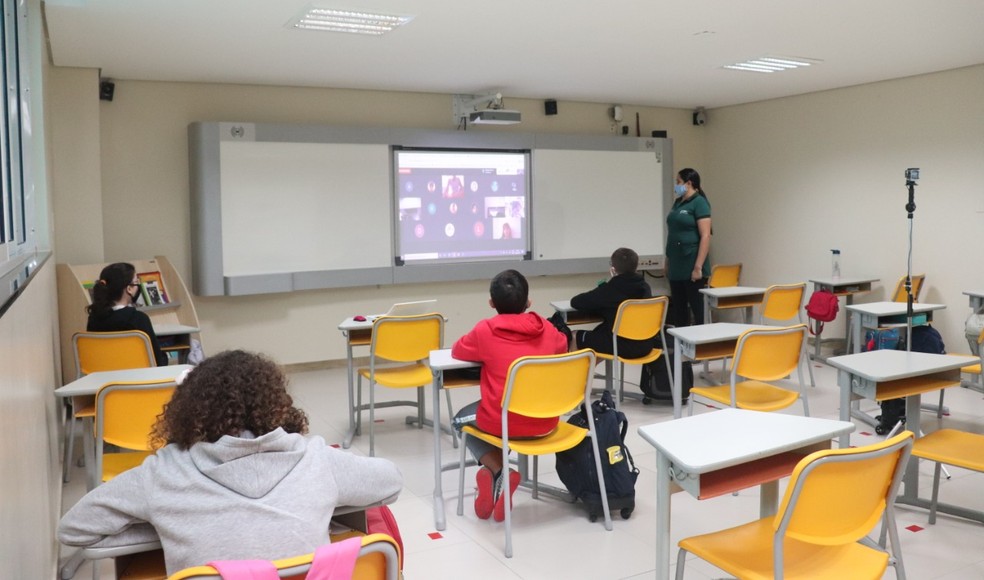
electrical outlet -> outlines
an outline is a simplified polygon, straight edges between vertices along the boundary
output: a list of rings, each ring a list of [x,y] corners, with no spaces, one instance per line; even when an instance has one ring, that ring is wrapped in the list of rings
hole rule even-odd
[[[657,273],[662,273],[664,261],[664,256],[658,255],[639,256],[638,270],[644,270],[653,271]]]
[[[619,124],[615,122],[611,122],[613,123],[610,123],[610,132],[613,134],[617,133],[618,125]]]

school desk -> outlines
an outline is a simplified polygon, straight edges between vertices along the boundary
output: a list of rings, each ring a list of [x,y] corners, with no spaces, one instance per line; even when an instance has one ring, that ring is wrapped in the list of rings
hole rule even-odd
[[[711,309],[724,309],[741,308],[743,313],[743,322],[747,323],[751,321],[753,307],[762,303],[767,288],[736,286],[731,287],[711,288],[700,288],[700,293],[704,295],[704,321],[711,321]]]
[[[878,282],[879,278],[840,278],[836,280],[832,278],[818,278],[809,280],[813,285],[814,292],[823,290],[845,298],[845,306],[852,306],[854,295],[869,292],[873,282]],[[822,360],[821,353],[821,333],[817,332],[815,339],[815,345],[814,360]],[[845,332],[845,350],[848,345],[850,333],[849,323]]]
[[[858,353],[862,351],[863,329],[875,329],[890,325],[906,326],[907,303],[901,302],[885,301],[846,306],[850,316],[850,325],[851,329],[849,353]],[[937,304],[913,303],[913,314],[925,319],[926,323],[932,322],[934,311],[945,309],[947,305]],[[917,325],[922,323],[914,321],[913,325]]]
[[[760,518],[776,514],[778,503],[778,480],[789,475],[802,458],[815,451],[830,448],[833,437],[844,437],[856,428],[852,422],[727,408],[676,420],[641,426],[637,429],[640,436],[656,448],[656,578],[662,580],[670,578],[670,533],[671,485],[675,484],[699,500],[713,498],[757,485],[761,486]]]

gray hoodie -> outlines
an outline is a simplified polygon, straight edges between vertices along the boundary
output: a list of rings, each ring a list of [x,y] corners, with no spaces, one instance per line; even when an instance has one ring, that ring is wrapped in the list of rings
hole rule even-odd
[[[125,472],[87,494],[61,519],[57,536],[64,544],[78,546],[110,546],[145,541],[156,532],[163,546],[168,574],[217,559],[277,559],[310,552],[328,541],[328,526],[335,507],[368,505],[397,494],[402,489],[402,476],[394,464],[386,459],[361,457],[327,446],[322,438],[287,433],[279,428],[258,438],[246,431],[238,437],[226,436],[214,443],[196,443],[188,451],[169,444],[138,467]]]

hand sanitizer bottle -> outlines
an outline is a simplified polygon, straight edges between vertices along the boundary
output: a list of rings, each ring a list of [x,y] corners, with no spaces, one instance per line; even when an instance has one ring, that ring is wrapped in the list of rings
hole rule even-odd
[[[832,281],[839,281],[841,277],[841,263],[840,261],[841,257],[840,255],[841,253],[839,249],[832,249]]]

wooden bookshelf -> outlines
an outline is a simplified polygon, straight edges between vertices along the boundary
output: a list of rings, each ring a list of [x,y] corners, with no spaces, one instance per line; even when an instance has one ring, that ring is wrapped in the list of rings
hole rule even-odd
[[[152,259],[130,261],[138,273],[159,271],[170,302],[166,304],[140,307],[142,311],[146,312],[154,326],[163,351],[177,351],[181,360],[185,359],[190,348],[190,340],[194,338],[200,341],[199,322],[192,298],[184,282],[166,256],[157,256]],[[57,276],[59,320],[63,385],[76,379],[72,337],[75,333],[85,331],[88,317],[85,309],[91,302],[89,291],[83,284],[97,280],[101,271],[108,263],[81,265],[57,264]]]

